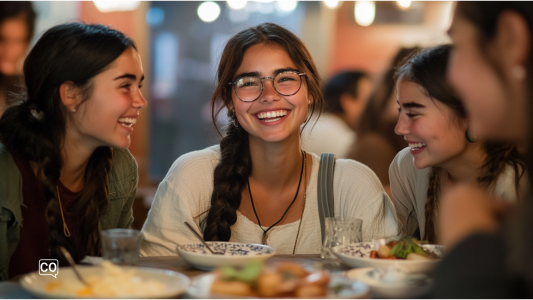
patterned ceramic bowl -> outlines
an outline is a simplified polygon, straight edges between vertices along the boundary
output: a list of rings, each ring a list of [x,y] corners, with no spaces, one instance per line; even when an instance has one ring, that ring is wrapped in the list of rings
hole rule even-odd
[[[374,242],[363,242],[354,244],[337,246],[332,248],[332,252],[344,263],[349,266],[354,268],[369,267],[387,269],[389,265],[394,264],[403,271],[407,273],[431,273],[441,261],[440,259],[420,260],[395,260],[370,258],[370,253],[374,248]],[[427,244],[422,246],[424,250],[432,252],[441,258],[445,250],[443,245],[435,245]]]
[[[275,254],[275,249],[266,245],[241,243],[223,242],[207,242],[213,251],[224,253],[221,255],[214,255],[206,249],[204,245],[200,243],[181,245],[178,248],[178,252],[181,257],[198,269],[207,270],[223,266],[242,267],[251,259],[266,260]]]

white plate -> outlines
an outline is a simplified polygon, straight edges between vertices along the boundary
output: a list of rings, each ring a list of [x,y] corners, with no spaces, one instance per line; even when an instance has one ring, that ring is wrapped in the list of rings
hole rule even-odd
[[[275,249],[266,245],[241,243],[223,242],[207,242],[213,251],[223,252],[225,255],[215,255],[208,251],[202,243],[181,245],[177,249],[179,254],[183,259],[199,269],[208,271],[222,266],[243,267],[249,260],[254,259],[264,261],[275,255]]]
[[[342,245],[334,247],[331,250],[342,262],[351,267],[356,268],[371,267],[376,268],[387,269],[389,265],[394,264],[401,270],[406,273],[431,273],[441,261],[440,259],[420,260],[394,260],[370,258],[370,253],[374,248],[374,243],[370,242],[364,242],[348,245]],[[440,245],[429,245],[421,245],[425,250],[430,251],[441,257],[442,257],[444,250],[444,246]]]
[[[329,286],[330,286],[330,290],[328,294],[325,298],[338,299],[368,298],[369,287],[364,283],[360,281],[355,281],[343,276],[332,276]],[[206,274],[195,277],[192,284],[187,291],[188,296],[192,298],[199,299],[213,298],[217,299],[240,298],[247,298],[232,295],[218,294],[214,294],[210,293],[211,286],[215,279],[215,275],[211,273]],[[347,286],[343,289],[342,289],[340,293],[334,293],[333,288],[339,285]]]
[[[347,277],[353,280],[358,280],[364,282],[369,286],[371,294],[375,297],[382,298],[419,298],[427,295],[432,286],[432,281],[428,276],[421,274],[416,274],[424,277],[412,283],[405,283],[391,284],[383,283],[369,275],[369,273],[378,269],[372,268],[356,268],[358,269],[353,269],[346,272]]]
[[[134,269],[135,275],[141,279],[141,281],[154,280],[164,284],[167,288],[165,291],[148,295],[143,295],[138,298],[165,298],[174,297],[186,291],[190,284],[190,279],[185,275],[177,272],[158,269],[131,267],[123,267],[127,270]],[[84,298],[74,294],[58,291],[47,291],[47,285],[58,280],[69,280],[76,277],[71,267],[64,267],[58,269],[57,279],[52,276],[39,275],[38,271],[23,276],[20,281],[21,286],[27,291],[39,298]],[[82,276],[92,276],[102,274],[104,269],[100,266],[77,266]],[[126,296],[118,298],[132,298],[132,296]],[[95,298],[93,295],[86,298]],[[83,288],[83,286],[80,282],[80,287]]]

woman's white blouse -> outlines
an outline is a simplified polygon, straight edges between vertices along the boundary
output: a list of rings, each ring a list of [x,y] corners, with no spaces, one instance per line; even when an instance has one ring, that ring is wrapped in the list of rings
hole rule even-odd
[[[213,176],[214,170],[220,159],[220,149],[218,145],[183,155],[176,160],[159,186],[154,201],[142,230],[144,237],[141,249],[141,256],[160,256],[177,255],[177,245],[199,242],[183,223],[188,222],[195,227],[198,232],[203,232],[199,222],[207,216],[213,187]],[[397,236],[400,232],[393,204],[385,192],[377,176],[367,166],[352,160],[338,159],[335,166],[334,183],[334,196],[335,216],[363,219],[363,240],[367,241],[375,238]],[[312,153],[312,168],[307,190],[306,202],[295,254],[316,254],[321,252],[321,233],[317,200],[317,181],[320,158]],[[278,254],[292,254],[300,220],[292,223],[276,226],[269,231],[267,244],[275,248]],[[261,243],[263,231],[253,222],[237,211],[237,221],[231,228],[231,242]]]

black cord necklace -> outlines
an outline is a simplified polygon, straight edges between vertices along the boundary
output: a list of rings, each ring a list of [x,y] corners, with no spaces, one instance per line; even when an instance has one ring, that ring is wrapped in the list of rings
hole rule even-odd
[[[251,201],[252,207],[257,220],[259,226],[263,231],[262,244],[266,244],[266,241],[268,237],[268,231],[270,230],[279,223],[281,222],[289,210],[296,200],[298,195],[302,179],[304,168],[304,161],[305,153],[306,152],[302,151],[302,166],[298,186],[294,199],[285,211],[281,218],[275,223],[265,230],[261,225],[260,221],[255,208],[249,182],[249,179],[247,179],[248,188],[249,194]]]

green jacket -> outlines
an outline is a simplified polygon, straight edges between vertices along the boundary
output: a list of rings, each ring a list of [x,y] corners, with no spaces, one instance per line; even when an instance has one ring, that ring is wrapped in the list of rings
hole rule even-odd
[[[0,281],[8,279],[9,264],[12,255],[16,249],[20,238],[20,228],[23,222],[21,207],[24,206],[22,192],[22,176],[10,153],[5,148],[0,142]],[[132,206],[135,197],[138,180],[137,164],[130,152],[126,150],[113,149],[112,169],[109,175],[110,201],[108,209],[100,218],[101,229],[120,228],[129,228],[133,220]]]

